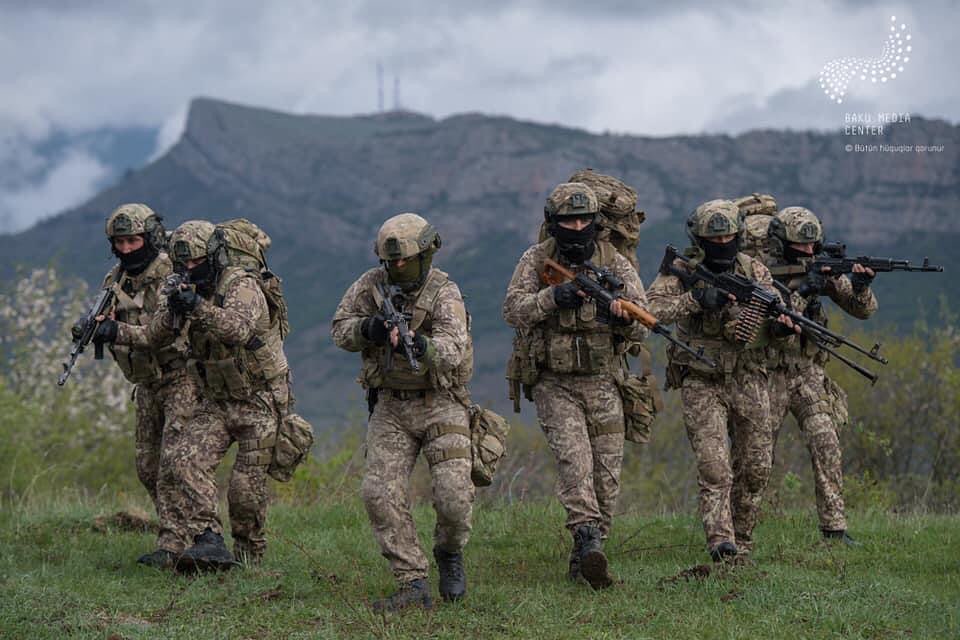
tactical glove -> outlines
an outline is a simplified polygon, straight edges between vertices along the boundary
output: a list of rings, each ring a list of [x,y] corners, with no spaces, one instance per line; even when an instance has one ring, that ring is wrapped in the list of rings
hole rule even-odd
[[[117,321],[107,318],[99,324],[92,337],[92,341],[96,344],[112,344],[116,341],[118,333],[118,325]]]
[[[413,354],[416,359],[422,359],[425,354],[426,354],[428,346],[428,338],[424,335],[416,331],[413,337],[414,354]],[[396,347],[394,347],[394,352],[398,353],[402,353],[404,348],[403,342],[398,340]]]
[[[854,272],[850,274],[853,291],[856,294],[861,294],[869,288],[875,276],[867,274],[866,272]]]
[[[700,287],[692,289],[692,295],[694,299],[704,310],[713,309],[720,309],[730,302],[728,294],[715,287]]]
[[[199,302],[200,296],[192,289],[180,289],[171,294],[168,299],[169,306],[176,314],[186,314],[194,310]]]
[[[558,308],[565,309],[576,309],[582,306],[584,302],[584,298],[579,295],[579,287],[573,282],[567,282],[553,287],[553,294],[554,300]]]
[[[364,338],[378,345],[383,345],[388,344],[390,331],[385,324],[385,319],[381,314],[377,314],[366,318],[361,322],[361,332]]]

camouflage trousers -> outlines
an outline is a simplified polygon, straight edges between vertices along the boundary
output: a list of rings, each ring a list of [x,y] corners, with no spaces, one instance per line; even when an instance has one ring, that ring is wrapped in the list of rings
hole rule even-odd
[[[605,539],[610,531],[619,493],[624,445],[624,416],[621,396],[613,376],[608,374],[586,375],[568,375],[543,372],[532,392],[540,425],[556,460],[558,473],[557,496],[567,513],[566,526],[572,533],[580,524],[598,525]]]
[[[699,514],[703,523],[708,549],[712,549],[724,541],[735,542],[740,550],[752,549],[752,533],[758,519],[760,503],[771,473],[773,450],[773,436],[769,416],[768,380],[764,372],[740,372],[733,376],[703,377],[695,373],[688,374],[683,381],[681,390],[684,424],[697,462],[699,493]]]
[[[425,397],[397,397],[389,390],[380,390],[378,401],[368,423],[366,441],[366,465],[361,491],[375,537],[398,582],[403,583],[428,576],[429,566],[427,557],[421,547],[410,510],[409,479],[421,451],[429,464],[433,505],[437,519],[434,531],[434,542],[437,547],[450,552],[460,551],[467,543],[472,526],[472,508],[475,490],[471,477],[471,465],[468,411],[448,392],[427,392]]]
[[[841,447],[831,405],[831,399],[825,385],[826,377],[823,367],[809,360],[809,366],[797,367],[780,367],[770,372],[770,388],[771,416],[775,440],[778,435],[788,412],[794,415],[811,458],[820,528],[824,530],[843,530],[847,528],[842,490],[843,480]]]
[[[160,548],[178,553],[193,543],[193,538],[208,528],[219,534],[223,533],[218,507],[217,469],[233,442],[238,442],[238,452],[229,478],[228,503],[235,555],[239,558],[257,561],[267,549],[264,531],[268,501],[266,470],[271,460],[279,419],[278,407],[284,406],[288,392],[285,379],[272,390],[253,392],[247,400],[216,401],[205,398],[201,401],[192,419],[184,426],[170,455],[170,463],[161,467],[161,475],[167,476],[163,485],[170,495],[160,497],[169,505],[168,517],[161,519]]]
[[[166,374],[159,385],[135,385],[134,398],[136,414],[135,439],[135,464],[139,480],[150,496],[159,516],[162,508],[158,501],[158,486],[161,465],[166,462],[184,425],[193,414],[199,401],[199,388],[193,377],[184,368]]]

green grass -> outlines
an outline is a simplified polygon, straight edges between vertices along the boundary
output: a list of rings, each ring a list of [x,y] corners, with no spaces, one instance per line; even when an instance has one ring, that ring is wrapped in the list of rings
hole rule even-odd
[[[852,514],[851,531],[864,543],[858,549],[826,544],[819,539],[813,513],[790,513],[763,521],[757,533],[758,547],[752,564],[713,573],[705,578],[683,578],[681,572],[706,561],[699,523],[689,516],[650,517],[627,514],[618,519],[607,550],[621,583],[603,593],[564,580],[569,540],[561,528],[562,512],[553,501],[477,508],[473,538],[466,551],[470,593],[463,603],[384,617],[371,612],[368,602],[394,588],[386,563],[380,556],[358,499],[329,505],[273,507],[270,514],[270,549],[262,567],[194,578],[137,567],[135,557],[152,548],[152,534],[91,527],[95,516],[115,512],[117,505],[76,501],[4,508],[0,521],[0,638],[313,638],[778,638],[946,638],[960,635],[960,519],[956,516],[900,516],[877,512]],[[431,530],[433,512],[423,506],[415,512],[422,535]]]

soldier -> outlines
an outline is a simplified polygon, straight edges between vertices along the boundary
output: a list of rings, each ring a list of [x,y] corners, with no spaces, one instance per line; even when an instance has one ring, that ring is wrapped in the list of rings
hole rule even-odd
[[[382,266],[368,270],[346,291],[333,317],[331,332],[336,345],[350,352],[361,352],[362,368],[359,381],[367,392],[370,414],[366,440],[366,466],[362,487],[363,500],[383,556],[387,558],[400,589],[373,604],[374,611],[395,611],[411,605],[433,607],[428,579],[428,561],[418,541],[415,525],[410,513],[408,483],[418,455],[422,450],[430,469],[434,508],[437,515],[433,552],[440,574],[439,592],[445,601],[459,600],[467,593],[462,551],[470,536],[474,486],[471,480],[470,423],[466,385],[472,376],[473,352],[468,319],[460,291],[448,275],[430,265],[441,240],[435,228],[416,213],[403,213],[385,221],[378,233],[374,250]],[[384,290],[399,311],[411,314],[409,324],[417,370],[408,362],[397,327],[390,328],[383,314]]]
[[[168,492],[162,485],[166,477],[160,470],[167,467],[178,436],[197,405],[198,387],[186,368],[186,344],[182,339],[161,347],[110,345],[111,354],[127,380],[135,385],[136,425],[135,434],[137,475],[150,496],[161,522],[168,520],[171,506],[164,500]],[[137,326],[147,325],[159,306],[164,282],[173,270],[171,261],[164,249],[166,240],[160,217],[144,204],[131,203],[119,206],[106,220],[106,235],[119,262],[105,277],[102,287],[112,287],[117,298],[113,316],[118,321]],[[156,551],[139,557],[139,563],[160,568],[172,567],[170,533],[161,529]],[[104,343],[104,333],[98,333],[94,342]]]
[[[643,286],[635,269],[611,244],[597,239],[598,200],[593,190],[583,183],[562,183],[547,197],[545,212],[550,238],[529,248],[520,259],[509,284],[503,306],[503,317],[509,325],[525,332],[532,343],[536,371],[524,373],[525,379],[536,379],[532,391],[539,422],[558,464],[558,497],[567,512],[566,525],[573,537],[568,576],[575,581],[582,575],[595,590],[613,584],[602,546],[609,533],[620,487],[625,425],[622,400],[617,383],[622,373],[623,353],[629,343],[642,340],[648,331],[641,324],[630,320],[615,300],[606,311],[585,298],[573,282],[549,287],[541,277],[547,257],[582,272],[586,261],[608,269],[625,284],[621,297],[646,307]]]
[[[847,544],[855,544],[848,534],[842,494],[842,465],[838,431],[846,422],[846,394],[825,374],[824,365],[828,356],[800,336],[774,347],[770,375],[771,418],[776,439],[788,411],[795,416],[812,462],[820,528],[824,539],[841,539]],[[848,314],[859,319],[867,319],[877,310],[878,303],[870,287],[875,272],[857,263],[850,277],[825,273],[806,273],[806,265],[820,250],[823,240],[822,224],[811,211],[802,207],[786,207],[771,220],[768,232],[772,249],[765,260],[774,278],[793,291],[792,300],[794,308],[822,325],[828,320],[818,298],[825,294]]]
[[[247,563],[258,563],[266,550],[264,530],[268,500],[265,472],[271,461],[278,423],[289,402],[288,369],[278,328],[272,317],[257,273],[225,264],[207,249],[216,227],[207,221],[187,221],[170,237],[173,257],[178,267],[184,269],[192,286],[183,286],[160,301],[160,309],[145,327],[107,321],[99,329],[111,343],[153,349],[176,341],[178,322],[188,323],[186,330],[203,396],[193,418],[186,424],[163,472],[170,475],[166,483],[171,517],[160,525],[168,533],[164,550],[176,558],[176,568],[181,571],[225,569],[237,564],[225,545],[217,505],[216,469],[234,440],[238,443],[238,454],[229,480],[228,500],[236,558]]]
[[[760,502],[771,472],[773,446],[763,340],[746,345],[736,341],[734,332],[740,311],[739,304],[719,290],[699,282],[688,291],[676,275],[660,273],[648,291],[651,312],[664,324],[677,322],[680,338],[699,348],[719,365],[713,370],[685,352],[668,348],[667,388],[680,388],[685,428],[697,461],[699,492],[699,511],[705,531],[708,551],[715,562],[750,551]],[[762,263],[738,251],[741,219],[736,204],[725,200],[713,200],[700,205],[687,219],[687,232],[692,244],[689,254],[715,273],[731,272],[752,279],[773,291],[771,275]],[[788,319],[781,317],[782,327],[792,327]],[[769,329],[763,329],[761,336],[767,336]]]

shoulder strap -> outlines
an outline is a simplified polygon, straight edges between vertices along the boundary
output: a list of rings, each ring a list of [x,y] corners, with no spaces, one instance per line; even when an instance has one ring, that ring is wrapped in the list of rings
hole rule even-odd
[[[432,269],[429,274],[426,281],[421,290],[414,305],[413,316],[410,323],[410,328],[415,331],[420,327],[427,316],[433,309],[441,288],[448,282],[449,278],[446,273],[437,269]]]
[[[753,260],[746,254],[742,253],[738,253],[736,258],[740,268],[743,273],[747,278],[752,280],[754,276],[753,271]]]

